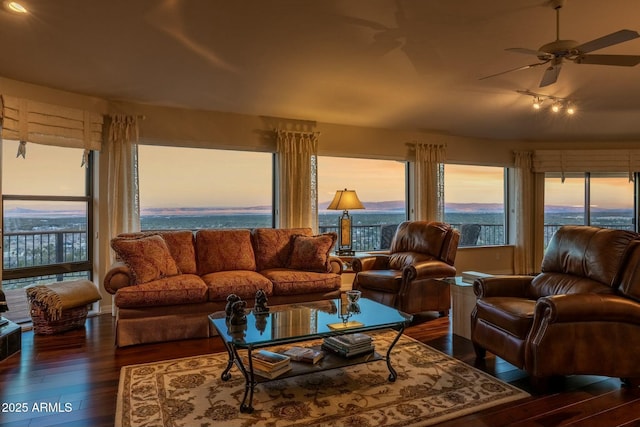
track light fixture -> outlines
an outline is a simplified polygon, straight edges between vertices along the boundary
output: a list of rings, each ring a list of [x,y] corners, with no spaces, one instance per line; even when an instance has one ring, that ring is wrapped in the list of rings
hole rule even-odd
[[[533,98],[533,110],[541,110],[544,101],[550,101],[550,110],[554,113],[558,113],[564,110],[567,115],[574,115],[577,109],[573,102],[566,98],[562,98],[551,95],[540,94],[527,90],[518,90],[517,92],[523,95],[530,96]]]
[[[537,110],[538,110],[541,108],[543,100],[536,96],[533,101],[533,108]]]

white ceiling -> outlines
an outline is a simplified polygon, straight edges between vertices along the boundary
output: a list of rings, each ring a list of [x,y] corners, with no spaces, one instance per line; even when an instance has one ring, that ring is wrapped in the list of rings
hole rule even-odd
[[[0,10],[0,39],[2,43],[1,77],[117,100],[372,127],[431,130],[466,136],[536,140],[640,139],[640,67],[620,67],[579,64],[566,61],[557,83],[544,89],[537,88],[545,66],[514,72],[484,80],[478,78],[538,61],[536,57],[504,51],[511,46],[535,49],[555,39],[555,11],[543,0],[22,0],[32,13],[21,17]],[[585,42],[622,29],[640,30],[640,0],[568,0],[561,12],[560,38]],[[515,91],[528,90],[575,100],[579,110],[574,117],[531,111],[532,98]],[[640,55],[640,38],[601,50],[596,53]],[[397,45],[385,53],[375,35],[394,34]]]

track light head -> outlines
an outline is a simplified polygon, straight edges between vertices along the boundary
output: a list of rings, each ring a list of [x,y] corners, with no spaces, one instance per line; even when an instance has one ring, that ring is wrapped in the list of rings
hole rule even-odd
[[[533,107],[535,110],[539,110],[541,108],[543,100],[538,97],[534,97],[533,103]]]

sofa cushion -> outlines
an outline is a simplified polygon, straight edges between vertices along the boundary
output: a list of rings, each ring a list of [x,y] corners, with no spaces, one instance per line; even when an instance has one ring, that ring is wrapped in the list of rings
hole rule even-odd
[[[444,223],[437,222],[417,221],[405,221],[398,226],[396,233],[391,244],[390,253],[403,252],[415,252],[427,254],[440,258],[442,254],[443,245],[450,230],[450,226]]]
[[[161,236],[164,240],[177,266],[181,273],[192,274],[197,274],[194,234],[191,230],[168,230],[166,231],[149,231],[119,234],[116,238],[123,239],[135,239],[155,235]]]
[[[548,245],[541,267],[541,272],[556,272],[585,277],[608,286],[616,286],[615,281],[629,243],[638,237],[636,233],[629,231],[599,228],[587,226],[562,226],[554,235]]]
[[[203,275],[221,271],[244,270],[255,271],[256,267],[253,248],[251,241],[251,230],[239,229],[219,230],[208,229],[196,231],[196,249],[199,275]]]
[[[161,306],[168,306],[182,304],[193,304],[207,302],[207,286],[199,276],[190,274],[181,274],[176,276],[156,280],[135,286],[129,286],[118,290],[115,296],[115,303],[118,308],[131,308]]]
[[[290,257],[292,246],[292,238],[296,235],[302,235],[311,236],[312,232],[311,228],[298,228],[284,229],[262,228],[257,228],[252,231],[252,240],[255,253],[256,267],[257,271],[274,268],[286,268]]]
[[[478,299],[476,304],[477,318],[482,320],[499,328],[522,340],[526,339],[532,325],[536,301],[522,298],[508,297],[490,297],[486,298]]]
[[[175,261],[181,273],[186,274],[197,274],[194,234],[189,230],[182,230],[178,231],[166,231],[158,232],[159,235],[163,237],[171,254]]]
[[[202,276],[202,279],[206,284],[208,288],[208,297],[209,301],[226,301],[228,294],[235,294],[241,298],[246,300],[251,307],[257,291],[263,289],[268,296],[273,294],[273,286],[272,282],[262,275],[254,271],[238,270],[232,271],[223,271],[211,273]]]
[[[135,284],[146,283],[155,280],[176,275],[180,273],[174,260],[163,238],[157,235],[152,235],[139,238],[115,238],[111,240],[111,246],[117,254],[130,269]]]
[[[307,271],[324,272],[331,272],[330,257],[330,253],[334,246],[337,239],[337,233],[327,233],[321,235],[313,236],[295,235],[293,237],[291,254],[289,259],[288,268]]]
[[[323,273],[285,269],[270,269],[259,272],[273,283],[273,295],[289,295],[310,293],[334,291],[341,288],[341,277],[334,273]]]
[[[614,291],[611,287],[600,282],[586,277],[562,273],[555,273],[545,272],[538,275],[532,279],[527,297],[534,299],[547,296],[564,294],[587,293],[612,294]]]

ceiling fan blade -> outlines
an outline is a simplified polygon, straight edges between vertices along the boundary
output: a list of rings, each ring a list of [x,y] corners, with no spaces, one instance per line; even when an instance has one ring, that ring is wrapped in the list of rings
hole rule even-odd
[[[541,81],[539,87],[543,87],[548,86],[556,82],[558,78],[559,74],[561,70],[561,62],[557,62],[550,66],[546,69]]]
[[[542,62],[526,65],[504,71],[490,75],[483,77],[482,77],[478,80],[482,80],[498,76],[512,72],[517,71],[523,70],[531,68],[542,65],[546,64],[550,61],[547,60]]]
[[[575,49],[582,53],[587,53],[630,40],[640,37],[640,34],[636,31],[625,29],[618,31],[579,45]]]
[[[579,64],[593,64],[602,65],[625,66],[634,66],[640,63],[640,55],[580,55],[573,61]]]
[[[540,57],[546,57],[551,58],[554,56],[553,55],[546,52],[525,48],[507,48],[506,51],[524,54],[533,55]]]

